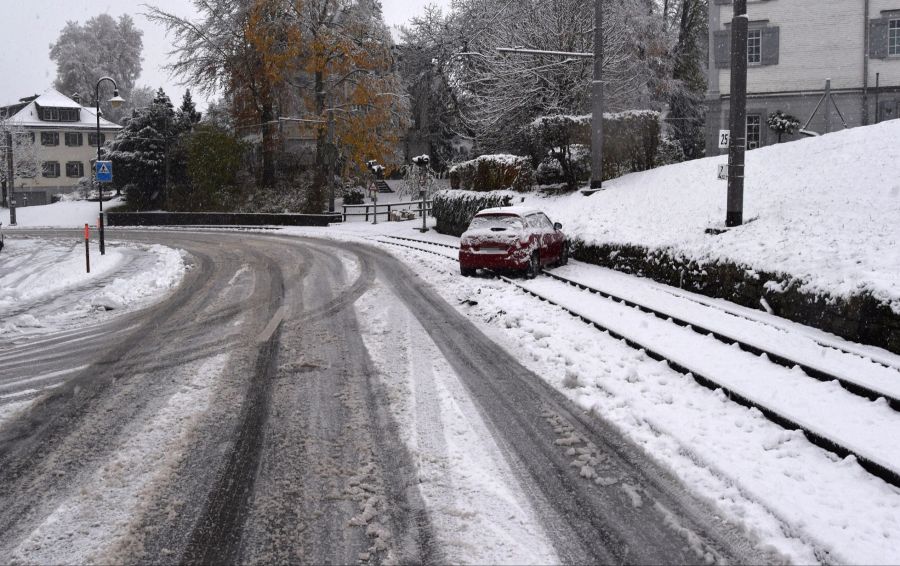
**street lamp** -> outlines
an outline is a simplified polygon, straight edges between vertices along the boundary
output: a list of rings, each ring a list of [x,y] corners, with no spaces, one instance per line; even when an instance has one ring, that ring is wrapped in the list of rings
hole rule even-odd
[[[119,92],[116,81],[110,77],[102,77],[97,81],[95,89],[96,117],[97,164],[101,161],[101,150],[102,146],[101,142],[100,119],[100,105],[99,92],[100,84],[104,81],[112,82],[114,89],[113,97],[108,101],[113,108],[119,108],[125,101],[119,94]],[[101,256],[105,254],[102,187],[98,179],[97,182],[100,214],[98,224],[100,239],[100,250]],[[95,180],[97,177],[95,164]]]

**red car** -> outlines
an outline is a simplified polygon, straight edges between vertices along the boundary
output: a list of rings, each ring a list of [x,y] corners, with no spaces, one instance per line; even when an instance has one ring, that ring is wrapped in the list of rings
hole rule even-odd
[[[501,271],[522,271],[529,277],[535,277],[546,265],[562,265],[568,262],[568,243],[559,223],[554,223],[542,212],[534,209],[518,207],[502,207],[482,210],[478,212],[461,238],[459,255],[460,271],[463,276],[473,276],[479,268]]]

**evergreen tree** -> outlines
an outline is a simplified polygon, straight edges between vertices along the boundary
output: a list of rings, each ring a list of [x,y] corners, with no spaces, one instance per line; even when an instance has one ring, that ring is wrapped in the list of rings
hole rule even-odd
[[[177,118],[181,125],[187,130],[193,129],[193,126],[200,122],[202,114],[196,110],[196,106],[192,99],[191,94],[189,89],[187,89],[184,94],[181,106],[180,107],[177,112]]]
[[[109,144],[106,149],[108,159],[113,160],[115,169],[114,187],[126,190],[126,200],[132,209],[143,210],[159,207],[165,200],[165,193],[168,152],[184,129],[177,119],[172,103],[161,87],[149,107],[142,110],[135,110],[131,119]]]

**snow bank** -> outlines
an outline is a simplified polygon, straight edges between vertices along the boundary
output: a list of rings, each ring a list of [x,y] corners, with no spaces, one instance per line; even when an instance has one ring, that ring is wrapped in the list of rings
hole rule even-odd
[[[62,240],[7,238],[6,245],[0,257],[0,334],[28,332],[46,332],[67,326],[95,312],[114,310],[118,312],[141,308],[150,302],[161,298],[181,281],[185,271],[185,264],[180,251],[157,245],[113,243],[107,245],[107,253],[101,256],[92,244],[91,273],[86,273],[83,244],[76,239]]]
[[[82,227],[86,222],[92,226],[97,224],[99,213],[99,203],[86,201],[68,201],[40,206],[19,207],[16,209],[17,227]],[[15,230],[9,225],[10,219],[10,210],[5,208],[0,208],[0,221],[3,225],[3,230]],[[104,203],[105,210],[123,203],[123,199],[117,198]]]
[[[562,221],[568,234],[591,244],[628,244],[653,248],[669,248],[676,254],[700,261],[726,260],[757,270],[784,274],[804,280],[803,291],[844,297],[868,291],[900,313],[900,146],[900,121],[895,120],[873,126],[854,129],[805,140],[748,151],[744,217],[747,224],[720,235],[705,234],[706,228],[724,228],[727,185],[716,178],[717,165],[728,161],[724,155],[628,175],[606,183],[605,190],[586,198],[579,193],[562,197],[527,196],[525,204],[545,209],[554,221]]]

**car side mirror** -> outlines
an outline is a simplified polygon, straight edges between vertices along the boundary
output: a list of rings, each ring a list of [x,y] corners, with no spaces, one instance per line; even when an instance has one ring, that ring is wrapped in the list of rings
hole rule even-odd
[[[562,224],[558,222],[555,222],[554,225],[553,224],[555,230],[561,230],[562,228]]]

